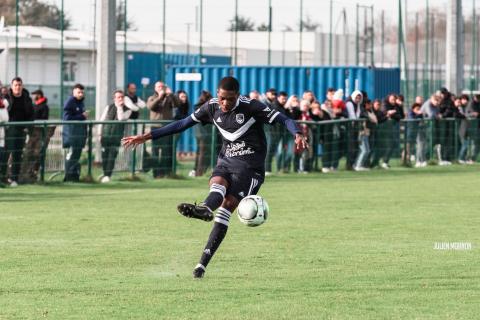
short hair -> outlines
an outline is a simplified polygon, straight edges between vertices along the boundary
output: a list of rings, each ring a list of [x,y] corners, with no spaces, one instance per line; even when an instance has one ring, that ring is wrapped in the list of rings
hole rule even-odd
[[[125,95],[125,94],[123,90],[118,89],[114,91],[112,95],[114,98],[116,94],[119,93],[123,95],[124,97]]]
[[[38,89],[34,91],[33,90],[32,95],[41,95],[39,96],[44,97],[44,94],[42,90],[40,89]]]
[[[274,88],[269,88],[266,92],[266,93],[270,93],[277,94],[277,90]]]
[[[421,105],[418,103],[414,103],[411,108],[413,109],[417,108],[421,108]]]
[[[463,93],[460,97],[460,99],[463,99],[469,101],[470,99],[468,95],[464,94]]]
[[[327,92],[336,92],[336,89],[332,87],[329,87],[327,90]]]
[[[235,93],[239,93],[240,89],[240,86],[238,81],[236,78],[229,76],[228,76],[221,79],[218,85],[218,89],[222,89],[228,91],[234,91]]]
[[[283,96],[288,97],[288,96],[287,92],[283,91],[280,91],[278,94],[278,96]]]
[[[84,90],[85,90],[85,88],[82,84],[78,83],[74,85],[72,89],[73,90],[77,89]]]
[[[396,96],[396,98],[402,101],[405,101],[405,99],[403,95],[401,94],[400,94]]]
[[[21,78],[17,76],[15,77],[11,80],[11,83],[15,82],[19,82],[23,84],[23,82],[22,78]]]
[[[127,88],[128,88],[133,85],[137,86],[136,85],[136,84],[132,82],[131,82],[127,84]]]

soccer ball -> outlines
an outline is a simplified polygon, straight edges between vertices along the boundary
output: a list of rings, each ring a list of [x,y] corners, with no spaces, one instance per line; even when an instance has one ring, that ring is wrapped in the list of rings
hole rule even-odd
[[[268,216],[269,212],[269,207],[267,202],[261,197],[257,195],[251,195],[246,197],[241,200],[238,206],[237,212],[239,220],[244,224],[248,226],[253,227],[258,226],[264,223]]]

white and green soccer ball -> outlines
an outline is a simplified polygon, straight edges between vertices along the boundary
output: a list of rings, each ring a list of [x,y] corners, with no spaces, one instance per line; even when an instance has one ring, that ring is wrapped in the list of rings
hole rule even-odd
[[[251,227],[259,226],[265,222],[268,216],[269,212],[269,208],[268,204],[265,199],[257,195],[251,195],[246,197],[241,200],[238,206],[237,213],[239,220],[244,224]]]

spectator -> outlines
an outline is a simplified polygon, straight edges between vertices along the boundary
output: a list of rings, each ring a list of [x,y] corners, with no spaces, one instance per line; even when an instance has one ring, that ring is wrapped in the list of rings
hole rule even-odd
[[[102,125],[101,134],[102,158],[102,162],[103,174],[99,181],[102,183],[106,183],[110,182],[116,159],[120,145],[121,139],[124,135],[124,124],[116,123],[115,124],[110,123]],[[116,90],[113,94],[113,103],[107,106],[106,107],[101,117],[100,121],[126,121],[131,117],[132,110],[126,107],[124,100],[124,92],[121,90]]]
[[[314,91],[309,90],[305,90],[307,91],[304,91],[302,99],[305,100],[307,100],[311,105],[316,99],[316,98],[313,92]]]
[[[455,121],[452,120],[456,117],[457,112],[457,108],[455,107],[452,95],[446,88],[441,88],[440,93],[442,98],[439,107],[439,113],[442,119],[439,124],[439,137],[441,149],[441,159],[438,165],[451,165],[454,154],[454,139],[456,139],[455,126]]]
[[[330,87],[327,90],[326,96],[326,100],[332,102],[334,100],[335,94],[338,91],[334,88]],[[343,91],[342,89],[338,89],[342,91],[342,97],[340,97],[341,100],[343,97]]]
[[[300,119],[301,112],[300,111],[300,104],[297,95],[291,95],[285,104],[286,115],[290,118],[294,120]],[[284,148],[284,155],[285,153],[284,162],[284,171],[289,172],[291,165],[292,161],[294,161],[294,140],[291,135],[287,134],[285,141]],[[294,169],[295,173],[298,170],[296,161],[294,164]]]
[[[48,145],[50,129],[49,133],[45,132],[43,127],[35,126],[29,131],[29,138],[26,146],[21,169],[20,180],[23,183],[29,183],[36,182],[38,178],[38,173],[40,168],[43,144]],[[48,120],[49,116],[49,108],[47,103],[47,99],[44,95],[42,90],[38,89],[32,92],[32,96],[34,113],[34,120]]]
[[[9,92],[9,91],[8,87],[4,86],[1,86],[0,89],[0,97],[6,98]]]
[[[469,156],[468,152],[471,144],[472,140],[470,136],[469,126],[470,122],[469,120],[470,116],[468,112],[469,99],[468,95],[464,94],[457,98],[455,104],[458,110],[456,114],[456,118],[459,119],[458,134],[460,140],[461,146],[458,157],[458,162],[461,164],[468,164],[473,162]]]
[[[423,167],[427,167],[425,147],[426,149],[426,131],[425,124],[423,120],[423,114],[421,110],[422,106],[418,103],[414,103],[408,115],[408,119],[410,120],[412,125],[408,127],[407,132],[408,136],[409,136],[407,148],[410,154],[413,154],[413,144],[416,143],[415,166],[416,168]]]
[[[163,82],[159,81],[155,85],[155,91],[154,95],[150,96],[147,101],[147,106],[150,111],[150,120],[172,120],[174,111],[177,106],[177,101],[170,88],[166,86]],[[173,169],[173,161],[176,161],[173,157],[173,136],[169,136],[158,139],[152,141],[152,160],[153,178],[161,178],[168,174],[171,174]],[[162,127],[162,124],[152,125],[152,128],[157,128]]]
[[[390,94],[387,98],[384,105],[384,111],[387,117],[390,121],[388,123],[389,125],[385,128],[387,129],[386,150],[384,158],[381,167],[385,169],[389,169],[390,167],[389,162],[395,151],[397,151],[400,145],[400,120],[404,119],[405,115],[403,107],[404,97],[401,95]]]
[[[129,83],[127,86],[127,94],[124,98],[124,105],[132,111],[130,117],[130,119],[135,120],[133,119],[138,119],[140,114],[140,110],[145,108],[146,107],[146,103],[140,98],[136,95],[137,89],[136,84],[134,83]]]
[[[438,107],[440,102],[440,96],[437,94],[433,94],[422,106],[420,110],[422,112],[422,116],[424,120],[428,120],[425,130],[426,138],[425,145],[419,146],[425,155],[421,157],[427,160],[434,156],[430,154],[427,146],[431,145],[435,146],[438,155],[438,159],[441,160],[440,148],[438,135],[439,131],[439,122],[440,116]]]
[[[355,90],[352,94],[348,99],[346,103],[346,108],[348,119],[351,120],[347,125],[349,126],[347,133],[347,150],[346,155],[347,159],[346,166],[347,170],[352,170],[358,153],[358,144],[359,126],[357,120],[359,119],[361,111],[361,107],[363,100],[363,95],[360,90]]]
[[[384,156],[385,150],[385,137],[387,133],[386,128],[387,118],[382,109],[382,102],[378,99],[373,100],[373,111],[377,119],[377,126],[371,131],[370,136],[369,143],[371,151],[370,155],[372,159],[370,163],[370,168],[374,168],[378,166],[380,159]]]
[[[298,173],[307,173],[311,170],[310,166],[311,160],[313,154],[312,152],[312,148],[302,148],[297,146],[295,149],[296,161],[298,169]],[[299,120],[302,121],[312,121],[310,113],[310,109],[311,105],[309,101],[304,99],[300,103],[300,112],[301,112]],[[304,136],[307,137],[307,141],[312,141],[312,132],[308,124],[300,124],[300,127]]]
[[[480,95],[474,95],[472,100],[469,105],[467,109],[467,114],[471,119],[470,121],[471,123],[469,127],[470,131],[470,135],[473,141],[473,147],[471,160],[467,162],[471,164],[477,161],[478,154],[480,153]]]
[[[190,108],[190,103],[186,91],[182,90],[178,90],[175,95],[175,96],[177,100],[177,107],[175,110],[174,120],[180,120],[188,116]]]
[[[2,96],[0,91],[0,187],[3,187],[6,182],[7,158],[7,152],[5,146],[6,146],[5,135],[5,127],[2,125],[9,121],[8,106],[8,101]]]
[[[198,176],[204,175],[211,162],[212,148],[212,125],[206,125],[204,126],[195,126],[195,134],[197,146],[195,161],[195,166],[193,171],[189,175],[193,177]],[[203,90],[202,91],[198,100],[194,107],[196,110],[213,98],[210,92]]]
[[[249,98],[251,99],[260,100],[260,93],[256,90],[252,90],[249,94]]]
[[[266,166],[266,172],[272,172],[272,167],[273,157],[277,154],[276,161],[277,167],[277,171],[286,171],[285,164],[286,152],[284,152],[284,146],[286,145],[287,137],[287,133],[283,126],[278,125],[280,124],[275,124],[269,127],[270,137],[270,142],[267,147]],[[272,112],[273,109],[282,113],[282,114],[286,114],[287,110],[285,109],[285,105],[287,101],[288,95],[286,92],[282,91],[281,90],[272,105],[272,110],[266,112]],[[281,150],[279,153],[279,145]]]
[[[370,149],[369,138],[373,129],[374,129],[378,122],[378,120],[374,112],[371,101],[366,99],[360,113],[359,118],[365,120],[361,124],[361,128],[359,132],[359,143],[360,151],[356,159],[354,167],[354,171],[364,171],[369,170],[367,162],[370,154]]]
[[[337,172],[340,157],[341,143],[341,124],[337,122],[331,122],[327,124],[323,124],[323,138],[322,173]],[[339,120],[343,118],[345,105],[343,101],[335,98],[331,101],[327,99],[321,107],[325,115],[325,119],[330,118],[330,120]]]
[[[9,122],[14,122],[33,121],[33,117],[34,115],[32,101],[29,92],[23,88],[23,80],[19,77],[14,77],[11,83],[11,87],[6,96],[8,103]],[[21,167],[23,150],[25,145],[26,133],[27,127],[23,126],[9,126],[6,133],[6,144],[7,158],[11,156],[12,163],[10,181],[10,186],[15,187],[18,185],[18,180]]]
[[[417,96],[415,97],[415,101],[414,103],[419,105],[422,106],[424,102],[424,100],[423,96]]]
[[[273,150],[272,143],[278,142],[277,133],[274,127],[265,126],[264,130],[266,135],[267,143],[266,171],[265,173],[267,176],[272,174],[271,173],[272,168],[271,164],[273,157],[268,157],[271,153],[275,154],[276,149]],[[275,88],[269,88],[265,93],[260,99],[265,105],[271,109],[274,109],[274,104],[277,97],[277,93]]]
[[[265,93],[260,99],[261,101],[269,107],[273,107],[273,105],[275,102],[277,96],[277,92],[275,88],[269,88]]]
[[[79,161],[83,147],[85,147],[87,134],[87,129],[86,125],[78,124],[65,124],[63,127],[62,137],[63,135],[63,147],[68,149],[65,160],[65,174],[64,181],[78,182],[80,178],[81,168]],[[86,111],[84,103],[84,86],[80,84],[76,84],[73,88],[71,96],[64,102],[64,110],[63,121],[84,121],[88,119],[89,112]]]

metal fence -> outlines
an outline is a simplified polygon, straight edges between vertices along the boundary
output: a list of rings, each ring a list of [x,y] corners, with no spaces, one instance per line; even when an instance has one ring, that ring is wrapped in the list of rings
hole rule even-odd
[[[86,181],[96,181],[105,176],[120,178],[138,176],[159,178],[177,176],[201,176],[215,165],[217,154],[221,147],[221,138],[214,126],[195,126],[195,135],[197,142],[196,153],[177,152],[178,135],[149,142],[133,150],[124,150],[119,143],[123,136],[137,134],[165,124],[170,121],[149,121],[139,120],[122,122],[118,121],[55,121],[13,122],[0,124],[0,181],[5,182],[9,178],[20,183],[28,183],[65,180],[73,172]],[[299,172],[322,171],[327,172],[346,169],[361,170],[377,167],[390,167],[390,159],[400,159],[394,165],[421,166],[438,164],[447,165],[456,161],[463,164],[476,163],[480,148],[480,137],[479,120],[455,119],[437,120],[404,120],[397,122],[390,120],[374,126],[367,126],[365,120],[336,120],[316,122],[297,122],[312,144],[310,149],[302,150],[295,147],[293,138],[282,126],[265,126],[268,144],[266,170],[273,172]]]

